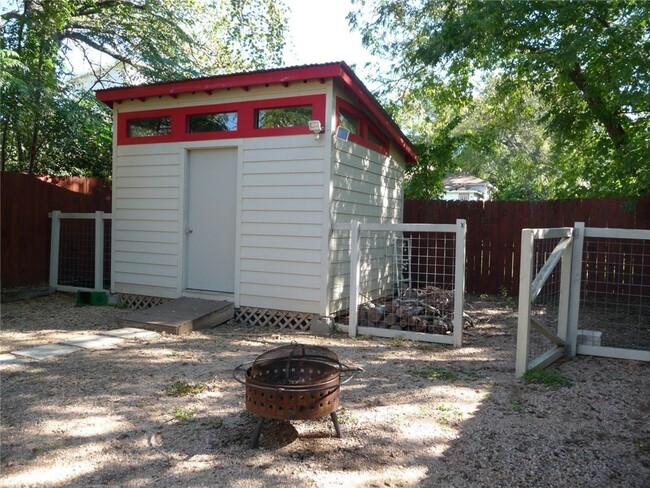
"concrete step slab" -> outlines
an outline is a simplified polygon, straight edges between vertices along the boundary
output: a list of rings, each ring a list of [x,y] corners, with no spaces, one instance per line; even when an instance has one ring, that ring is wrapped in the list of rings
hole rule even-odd
[[[11,351],[12,354],[40,360],[50,358],[56,356],[70,354],[82,350],[79,348],[68,345],[56,344],[49,344],[47,345],[39,346],[23,350]]]
[[[126,339],[145,339],[157,337],[158,333],[156,332],[139,328],[127,327],[123,328],[99,332],[98,334],[112,337],[116,337]]]
[[[29,361],[24,360],[12,354],[7,353],[5,354],[0,354],[0,367],[7,366],[11,366],[22,365]]]
[[[63,345],[79,347],[86,349],[114,349],[119,347],[124,341],[124,339],[115,337],[110,337],[98,335],[84,335],[80,336],[74,337],[62,342]]]

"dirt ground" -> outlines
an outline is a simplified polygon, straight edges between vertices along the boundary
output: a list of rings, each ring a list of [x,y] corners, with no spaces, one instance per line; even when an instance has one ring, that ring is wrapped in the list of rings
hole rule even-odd
[[[87,351],[1,368],[0,487],[46,486],[51,487],[343,487],[650,487],[650,364],[582,356],[556,364],[556,369],[571,382],[567,387],[526,384],[514,376],[516,313],[514,301],[467,297],[467,308],[478,324],[467,332],[463,348],[363,337],[352,339],[340,333],[330,338],[231,323],[183,337],[157,334],[152,338],[128,340],[118,349]],[[328,346],[344,361],[361,366],[365,371],[343,386],[339,414],[344,438],[336,439],[330,419],[284,422],[266,421],[258,451],[247,447],[257,420],[244,409],[244,387],[232,378],[233,368],[270,349],[293,341]],[[76,307],[72,295],[59,294],[2,305],[1,353],[64,340],[75,335],[117,328],[116,319],[129,311],[111,307]],[[195,393],[172,397],[172,385],[197,385]]]

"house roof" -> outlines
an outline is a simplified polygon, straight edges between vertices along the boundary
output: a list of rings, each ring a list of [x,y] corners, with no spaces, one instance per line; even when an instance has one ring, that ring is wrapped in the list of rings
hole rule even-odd
[[[293,83],[301,83],[307,81],[333,79],[340,83],[354,94],[366,110],[374,116],[379,124],[405,153],[407,162],[416,162],[417,154],[413,145],[393,120],[345,62],[331,63],[307,65],[189,79],[99,90],[95,92],[97,99],[112,107],[114,103],[119,103],[126,100],[138,99],[143,101],[151,97],[170,96],[175,98],[180,94],[196,92],[206,92],[210,94],[214,91],[235,88],[247,90],[251,87],[275,84],[280,84],[286,87]]]
[[[453,175],[447,177],[443,179],[443,183],[446,188],[453,189],[457,189],[474,187],[484,185],[482,186],[493,187],[493,185],[487,181],[474,176],[469,175],[462,173],[461,174]]]

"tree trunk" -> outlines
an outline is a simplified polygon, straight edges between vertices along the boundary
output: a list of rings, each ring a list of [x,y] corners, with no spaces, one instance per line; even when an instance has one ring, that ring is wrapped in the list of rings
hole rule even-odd
[[[575,84],[582,94],[592,113],[597,120],[602,124],[615,147],[619,149],[625,145],[626,139],[626,133],[619,116],[607,106],[605,101],[601,95],[596,93],[590,85],[585,76],[580,65],[577,62],[572,69],[567,74],[568,78]]]
[[[2,125],[2,132],[0,144],[1,144],[0,149],[0,171],[4,172],[6,167],[7,155],[7,144],[9,124],[9,120],[5,120]]]

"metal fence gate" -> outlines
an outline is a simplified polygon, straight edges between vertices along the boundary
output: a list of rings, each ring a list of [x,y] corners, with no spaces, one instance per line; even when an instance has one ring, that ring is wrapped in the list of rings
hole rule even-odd
[[[353,337],[359,334],[386,337],[401,337],[406,339],[442,343],[460,347],[462,343],[464,317],[464,277],[466,222],[459,219],[455,225],[421,224],[375,224],[355,222],[335,225],[331,247],[333,284],[330,294],[331,309],[335,311],[335,321]]]
[[[564,355],[572,356],[577,354],[650,361],[650,230],[584,228],[584,223],[576,223],[574,228],[544,229],[523,229],[522,242],[516,368],[517,377],[536,367],[545,367]]]

